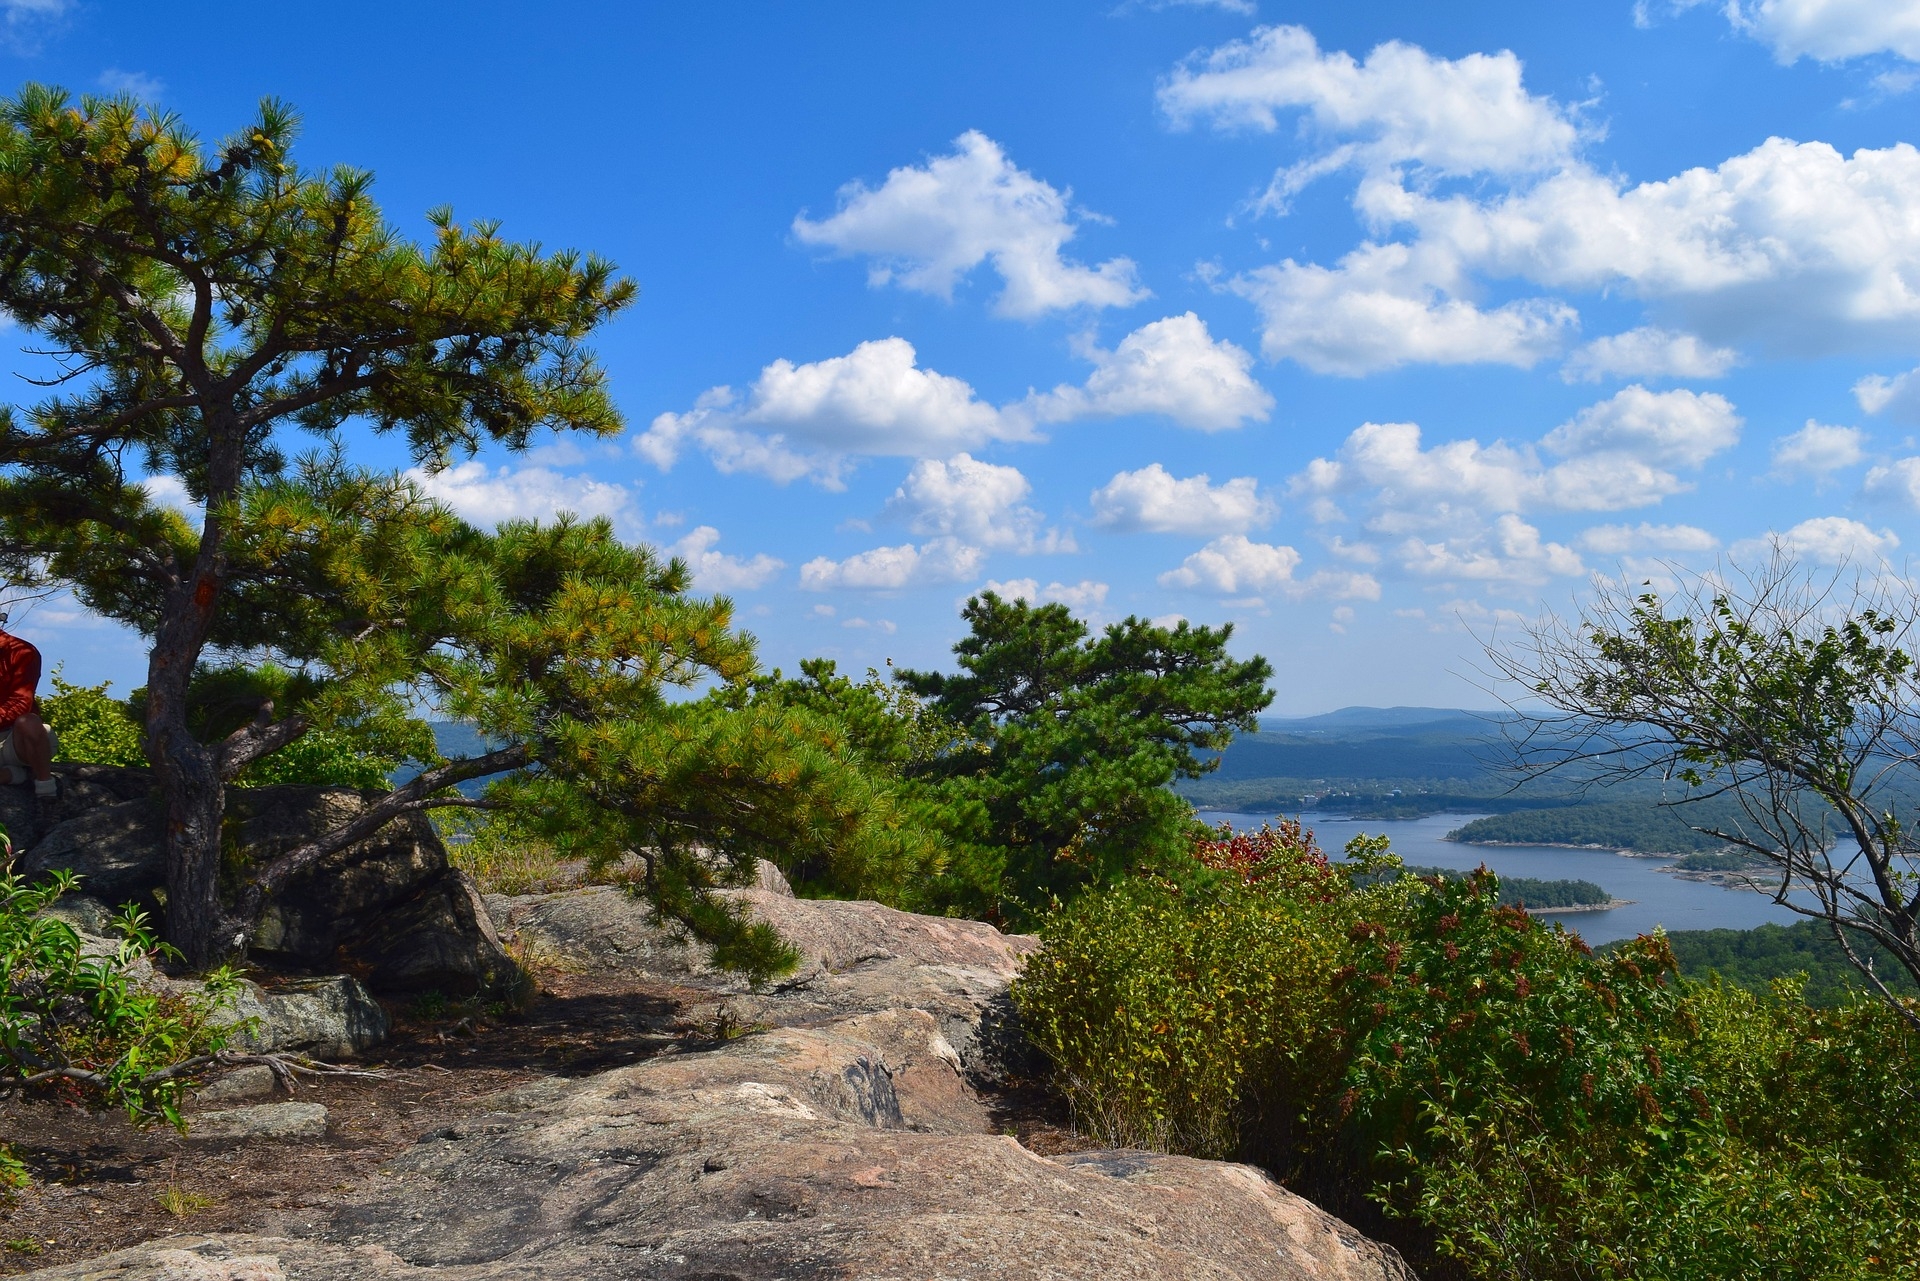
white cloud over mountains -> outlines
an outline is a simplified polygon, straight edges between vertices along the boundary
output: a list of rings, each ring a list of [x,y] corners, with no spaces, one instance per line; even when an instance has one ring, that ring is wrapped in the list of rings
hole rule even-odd
[[[949,453],[995,440],[1030,438],[1030,427],[978,399],[966,381],[919,367],[914,347],[904,339],[893,337],[862,343],[847,355],[801,365],[782,359],[766,366],[743,400],[725,386],[708,391],[687,414],[661,413],[636,441],[636,450],[662,470],[673,465],[686,442],[699,444],[722,472],[753,471],[783,483],[806,476],[834,489],[842,486],[847,454],[917,457]]]
[[[1118,256],[1091,268],[1063,257],[1063,248],[1078,230],[1069,195],[1015,166],[997,143],[975,130],[956,138],[954,151],[919,165],[894,168],[877,189],[856,181],[840,189],[837,212],[817,221],[798,215],[791,228],[800,243],[870,259],[869,282],[876,287],[890,283],[946,299],[976,267],[989,262],[1004,284],[994,306],[1001,315],[1025,319],[1068,308],[1127,306],[1148,296],[1130,259]]]
[[[1232,478],[1215,487],[1205,473],[1178,479],[1157,462],[1139,470],[1118,472],[1108,483],[1092,493],[1093,523],[1120,532],[1140,531],[1197,534],[1239,533],[1268,522],[1278,513],[1275,503],[1260,491],[1255,477]]]
[[[1396,551],[1400,566],[1409,573],[1426,578],[1537,585],[1554,576],[1571,576],[1586,572],[1577,553],[1560,543],[1545,540],[1538,529],[1511,513],[1498,516],[1491,528],[1468,536],[1428,542],[1416,537],[1407,539]]]
[[[662,413],[633,441],[636,452],[663,470],[670,469],[690,445],[702,450],[722,473],[755,472],[783,484],[805,477],[829,489],[842,489],[853,456],[942,457],[995,442],[1038,440],[1037,426],[1093,417],[1156,415],[1199,430],[1219,430],[1266,418],[1274,400],[1251,376],[1249,355],[1230,342],[1214,340],[1192,312],[1150,323],[1125,336],[1113,350],[1085,349],[1095,368],[1083,386],[1066,385],[998,407],[983,401],[967,381],[921,367],[913,344],[898,336],[861,343],[849,354],[800,365],[781,358],[767,365],[743,397],[724,385],[707,391],[687,413]]]
[[[1206,591],[1223,595],[1279,594],[1295,600],[1310,596],[1374,600],[1380,598],[1380,585],[1370,574],[1345,571],[1319,571],[1303,581],[1293,577],[1303,558],[1294,547],[1255,542],[1240,534],[1223,535],[1185,558],[1180,566],[1159,576],[1158,581],[1164,587]]]

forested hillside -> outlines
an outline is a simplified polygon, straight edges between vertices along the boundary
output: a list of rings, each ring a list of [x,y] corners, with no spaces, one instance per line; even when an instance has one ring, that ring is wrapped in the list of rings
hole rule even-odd
[[[1772,980],[1802,973],[1807,975],[1806,1000],[1812,1005],[1829,1008],[1868,991],[1867,980],[1849,963],[1825,922],[1808,920],[1785,926],[1767,924],[1751,930],[1723,929],[1673,932],[1667,936],[1684,976],[1704,980],[1714,973],[1748,990],[1763,991]],[[1884,949],[1868,945],[1863,953],[1875,958],[1875,971],[1894,991],[1907,996],[1920,995],[1920,990]]]
[[[1620,800],[1550,808],[1525,809],[1474,820],[1448,834],[1447,839],[1467,844],[1503,844],[1603,846],[1643,853],[1683,854],[1720,851],[1726,844],[1695,829],[1733,821],[1731,807],[1703,803],[1671,808],[1649,800]]]

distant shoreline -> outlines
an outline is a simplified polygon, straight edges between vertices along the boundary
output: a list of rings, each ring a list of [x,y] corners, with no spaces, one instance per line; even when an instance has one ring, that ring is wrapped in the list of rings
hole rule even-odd
[[[1612,898],[1604,903],[1548,907],[1528,907],[1523,909],[1531,916],[1540,916],[1604,911],[1633,904],[1637,901],[1617,898]]]
[[[1538,841],[1464,840],[1456,840],[1450,835],[1439,838],[1461,845],[1493,847],[1569,849],[1591,851],[1612,851],[1623,857],[1642,858],[1681,858],[1686,856],[1685,852],[1662,851],[1643,851],[1606,843],[1581,843]]]

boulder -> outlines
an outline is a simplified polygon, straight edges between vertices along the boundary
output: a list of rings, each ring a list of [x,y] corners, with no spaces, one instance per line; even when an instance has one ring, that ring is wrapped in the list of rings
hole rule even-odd
[[[870,902],[804,899],[757,886],[720,892],[774,927],[802,956],[796,971],[762,991],[754,991],[738,976],[712,968],[707,950],[657,923],[645,905],[619,889],[604,887],[520,897],[489,896],[487,903],[501,934],[537,958],[543,955],[583,968],[637,971],[712,993],[712,1006],[737,1024],[793,1023],[830,1016],[906,1008],[923,1009],[936,1018],[971,1080],[983,1085],[1036,1070],[1006,993],[1024,958],[1040,946],[1032,936],[1005,935],[983,922],[912,914]]]
[[[366,971],[368,982],[384,992],[436,992],[460,998],[476,996],[517,997],[526,979],[505,950],[474,881],[463,871],[450,868],[402,901],[370,919],[345,947]]]
[[[288,1139],[317,1137],[326,1133],[329,1113],[324,1105],[300,1102],[282,1102],[203,1112],[195,1115],[189,1120],[188,1137],[192,1139]]]
[[[504,950],[471,880],[450,865],[440,838],[422,813],[401,817],[294,878],[268,906],[250,942],[255,962],[272,968],[318,974],[346,968],[362,974],[373,989],[398,993],[436,991],[451,997],[511,996],[522,977]],[[52,813],[60,818],[20,859],[28,875],[64,868],[77,872],[88,895],[112,903],[132,900],[151,907],[165,882],[164,815],[145,771],[73,767],[96,772],[74,776]],[[368,795],[352,789],[288,785],[229,792],[228,815],[235,845],[251,861],[267,860],[361,813]]]
[[[81,763],[58,763],[53,766],[54,776],[60,780],[60,794],[51,800],[38,797],[30,784],[0,785],[0,825],[4,825],[17,855],[25,853],[56,825],[113,803],[145,798],[155,794],[151,770]]]
[[[24,873],[32,878],[60,868],[74,872],[86,894],[114,905],[129,901],[151,904],[154,891],[166,884],[165,813],[156,799],[142,798],[108,803],[69,818],[52,827],[17,860]]]
[[[337,975],[280,982],[268,989],[251,982],[244,983],[234,1004],[233,1020],[258,1020],[239,1041],[245,1048],[259,1053],[284,1052],[309,1054],[322,1059],[350,1058],[384,1041],[390,1028],[386,1013],[356,977]]]
[[[280,1087],[272,1068],[262,1064],[252,1064],[233,1069],[190,1093],[188,1098],[193,1105],[204,1108],[209,1105],[240,1102],[272,1096]]]
[[[243,979],[225,1023],[252,1022],[237,1044],[253,1051],[306,1053],[322,1058],[351,1057],[385,1040],[389,1029],[388,1016],[359,980],[346,974],[276,981],[269,987]],[[108,909],[96,899],[68,894],[49,906],[45,913],[68,922],[80,934],[82,956],[107,959],[115,955],[121,942],[111,933]],[[149,960],[141,959],[129,971],[134,983],[190,996],[205,990],[200,980],[170,978],[157,971]]]
[[[399,816],[371,836],[324,859],[288,883],[266,908],[252,944],[267,963],[326,971],[350,962],[375,990],[399,993],[434,991],[453,997],[512,995],[521,975],[504,950],[471,880],[449,864],[443,844],[423,813]],[[366,795],[351,789],[286,786],[235,791],[228,810],[238,821],[236,841],[254,860],[268,860],[319,833],[351,820],[366,805]]]

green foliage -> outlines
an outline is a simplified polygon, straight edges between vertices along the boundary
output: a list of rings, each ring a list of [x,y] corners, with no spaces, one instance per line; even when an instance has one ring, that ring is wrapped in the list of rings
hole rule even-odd
[[[956,675],[902,671],[898,681],[962,736],[961,743],[906,771],[931,789],[953,850],[942,893],[957,911],[1022,926],[1050,904],[1142,870],[1178,873],[1189,864],[1186,851],[1193,827],[1191,807],[1166,786],[1176,778],[1196,778],[1216,765],[1198,754],[1219,751],[1269,703],[1271,667],[1263,658],[1235,661],[1226,651],[1232,628],[1160,627],[1132,616],[1095,636],[1062,605],[1036,606],[986,593],[969,600],[963,612],[970,633],[954,646],[960,670]]]
[[[1668,937],[1682,975],[1703,981],[1716,974],[1730,983],[1754,992],[1766,992],[1777,979],[1804,979],[1806,1002],[1817,1007],[1841,1006],[1868,990],[1864,976],[1850,963],[1825,922],[1806,920],[1784,926],[1769,924],[1745,931],[1723,929],[1673,932]],[[1854,939],[1855,950],[1874,960],[1876,971],[1889,986],[1905,997],[1920,996],[1920,988],[1871,940]]]
[[[1612,902],[1612,894],[1593,882],[1571,879],[1544,879],[1520,877],[1500,877],[1498,881],[1498,901],[1501,905],[1540,908],[1603,905]],[[1399,874],[1413,877],[1463,879],[1470,873],[1448,868],[1408,865]]]
[[[1479,818],[1449,833],[1446,839],[1466,843],[1599,846],[1651,854],[1682,854],[1725,850],[1725,840],[1694,829],[1698,826],[1717,826],[1734,819],[1734,805],[1691,803],[1673,808],[1650,800],[1601,802],[1545,809],[1531,809]]]
[[[410,701],[445,619],[433,617],[463,565],[434,563],[461,524],[400,476],[358,472],[344,462],[341,430],[349,421],[404,440],[410,462],[435,470],[490,443],[520,450],[541,430],[615,434],[623,424],[585,337],[636,295],[605,260],[506,241],[496,223],[458,224],[447,209],[429,213],[430,243],[418,245],[388,224],[370,197],[371,175],[342,166],[321,175],[294,162],[295,113],[271,100],[232,138],[206,146],[175,117],[127,98],[74,100],[58,89],[29,85],[0,109],[0,308],[58,362],[43,401],[0,420],[0,573],[15,584],[59,586],[152,639],[145,739],[171,812],[168,928],[196,966],[213,963],[239,934],[215,895],[222,786],[311,728],[343,736],[331,759],[322,751],[306,765],[339,773],[341,750],[394,760],[432,758],[431,739]],[[208,651],[271,659],[313,683],[303,711],[208,739],[191,729],[189,683]],[[191,522],[129,478],[141,472],[177,477],[204,515]],[[294,455],[298,432],[317,452]]]
[[[109,954],[89,953],[71,925],[42,911],[77,883],[70,873],[57,873],[40,885],[30,885],[8,872],[0,872],[0,1088],[25,1089],[76,1103],[123,1108],[134,1120],[162,1119],[185,1130],[177,1107],[195,1066],[221,1049],[235,1032],[234,1024],[219,1017],[228,1011],[239,979],[231,970],[215,971],[197,996],[161,992],[136,985],[131,974],[137,965],[163,951],[150,932],[143,914],[128,906],[113,923],[121,939]]]
[[[1351,1217],[1367,1213],[1359,1195],[1394,1217],[1381,1225],[1425,1271],[1492,1278],[1905,1277],[1920,1267],[1920,1141],[1911,1128],[1912,1097],[1920,1078],[1920,1036],[1881,1001],[1813,1010],[1789,984],[1757,995],[1732,986],[1677,981],[1664,937],[1644,938],[1596,958],[1574,937],[1504,904],[1492,874],[1367,885],[1381,868],[1346,877],[1315,870],[1311,848],[1277,841],[1287,876],[1237,876],[1199,891],[1136,882],[1090,893],[1047,923],[1047,945],[1015,989],[1024,1022],[1051,1056],[1081,1120],[1104,1138],[1256,1160]]]
[[[131,714],[127,703],[109,696],[110,682],[92,686],[75,685],[63,680],[57,669],[50,678],[55,693],[40,700],[42,716],[58,737],[57,760],[143,768],[147,763],[140,724]]]
[[[393,761],[368,753],[354,739],[344,734],[312,729],[295,741],[246,767],[234,780],[234,786],[247,787],[293,784],[378,789],[389,785]]]
[[[1030,960],[1013,990],[1027,1035],[1058,1065],[1055,1079],[1081,1124],[1109,1143],[1229,1158],[1242,1150],[1244,1133],[1286,1129],[1298,1122],[1296,1099],[1324,1093],[1338,1071],[1338,970],[1349,960],[1346,927],[1368,903],[1394,893],[1386,888],[1353,893],[1307,834],[1290,825],[1269,836],[1228,836],[1214,846],[1239,842],[1242,849],[1214,850],[1223,874],[1187,888],[1143,877],[1083,896],[1047,921],[1045,948]]]
[[[1725,843],[1770,860],[1833,924],[1877,941],[1909,975],[1920,981],[1920,841],[1908,823],[1916,788],[1913,719],[1920,697],[1920,671],[1911,648],[1920,635],[1920,610],[1911,584],[1896,576],[1877,576],[1803,572],[1777,547],[1770,562],[1751,572],[1732,567],[1703,576],[1684,576],[1671,597],[1600,587],[1577,624],[1543,626],[1511,652],[1493,654],[1495,667],[1549,709],[1554,725],[1519,733],[1524,767],[1537,773],[1571,765],[1601,776],[1672,780],[1732,808],[1733,822],[1711,824]],[[1867,975],[1893,1010],[1908,1009]]]
[[[1771,867],[1769,861],[1750,852],[1737,850],[1727,850],[1720,852],[1702,852],[1690,854],[1674,861],[1670,866],[1676,871],[1703,872],[1752,872]]]

